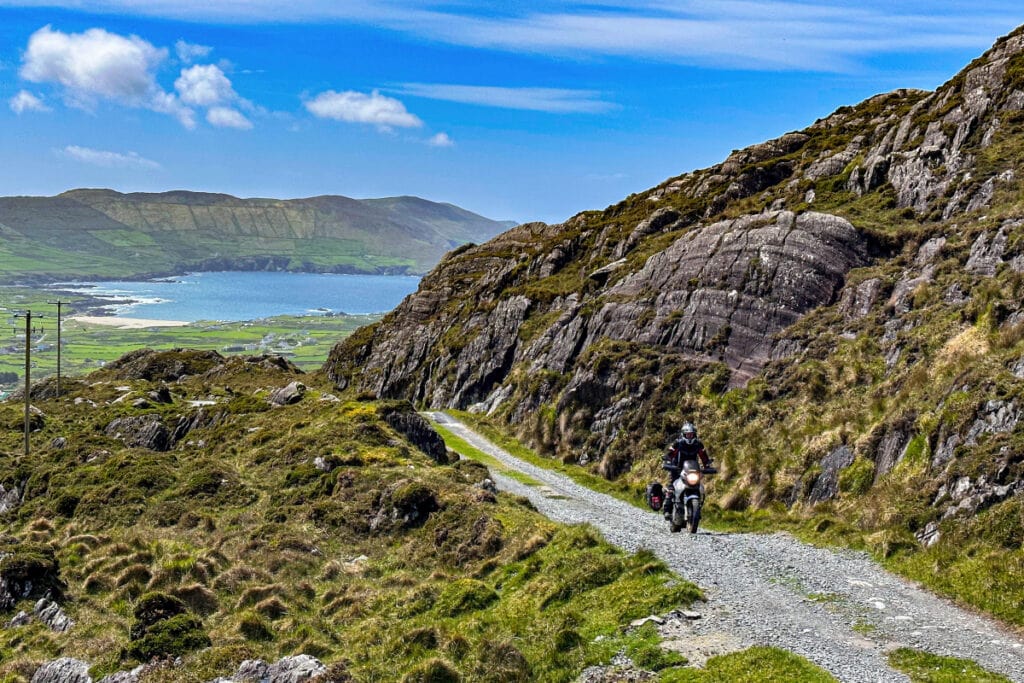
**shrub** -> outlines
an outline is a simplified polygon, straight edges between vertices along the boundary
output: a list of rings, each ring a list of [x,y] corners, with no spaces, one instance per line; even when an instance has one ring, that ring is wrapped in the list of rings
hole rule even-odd
[[[187,607],[183,601],[168,594],[157,592],[151,592],[142,595],[136,604],[133,612],[136,622],[131,631],[131,639],[138,639],[145,633],[148,628],[158,622],[187,612]]]
[[[181,655],[210,646],[211,641],[198,617],[190,614],[181,614],[158,622],[150,627],[144,636],[134,642],[128,650],[129,655],[143,662],[156,658]]]

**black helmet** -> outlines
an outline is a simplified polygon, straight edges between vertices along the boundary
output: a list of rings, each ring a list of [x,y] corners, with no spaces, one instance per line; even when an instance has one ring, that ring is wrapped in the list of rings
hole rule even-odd
[[[682,427],[680,437],[683,441],[689,445],[691,445],[697,441],[697,431],[695,426],[692,422],[687,422]]]

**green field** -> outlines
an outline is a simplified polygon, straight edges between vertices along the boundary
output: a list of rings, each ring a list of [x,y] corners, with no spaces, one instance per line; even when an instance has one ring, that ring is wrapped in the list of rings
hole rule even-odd
[[[65,297],[72,300],[71,313],[64,307],[61,341],[61,370],[64,375],[81,375],[96,369],[130,351],[138,348],[169,349],[178,347],[215,350],[225,355],[271,353],[284,356],[306,371],[320,367],[333,344],[356,329],[379,319],[379,315],[284,316],[241,322],[199,322],[182,327],[161,327],[141,329],[121,329],[74,320],[74,297]],[[57,307],[46,302],[54,300],[54,294],[27,288],[0,287],[0,318],[6,325],[0,329],[0,390],[9,390],[22,384],[25,364],[25,320],[14,315],[29,308],[33,316],[31,374],[34,381],[55,373],[57,366]],[[18,379],[9,381],[12,372]]]

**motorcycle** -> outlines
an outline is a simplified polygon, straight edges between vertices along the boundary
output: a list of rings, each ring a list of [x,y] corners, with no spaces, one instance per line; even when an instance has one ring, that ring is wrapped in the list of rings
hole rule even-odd
[[[696,460],[686,460],[678,477],[672,482],[666,491],[658,481],[647,486],[647,501],[650,507],[656,511],[663,511],[666,520],[670,522],[670,528],[673,533],[679,532],[685,527],[694,535],[697,531],[701,518],[705,497],[704,476],[716,474],[718,470],[711,466],[702,468]]]

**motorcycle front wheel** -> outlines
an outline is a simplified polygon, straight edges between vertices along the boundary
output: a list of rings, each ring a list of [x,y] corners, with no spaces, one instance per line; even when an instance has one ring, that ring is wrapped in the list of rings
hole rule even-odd
[[[688,513],[688,520],[689,530],[691,534],[696,534],[700,520],[701,514],[701,506],[699,500],[694,500],[687,503]]]

